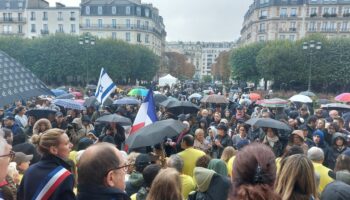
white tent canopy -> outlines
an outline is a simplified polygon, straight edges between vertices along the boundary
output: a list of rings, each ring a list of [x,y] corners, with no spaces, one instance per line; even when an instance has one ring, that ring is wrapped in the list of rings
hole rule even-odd
[[[174,77],[169,74],[163,77],[159,78],[159,86],[164,86],[168,84],[169,86],[173,86],[172,85],[177,83],[178,79]]]

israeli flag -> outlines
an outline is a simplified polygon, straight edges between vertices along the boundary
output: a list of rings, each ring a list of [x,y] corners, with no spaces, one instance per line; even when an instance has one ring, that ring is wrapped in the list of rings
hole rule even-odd
[[[96,90],[95,96],[100,103],[103,104],[104,102],[109,96],[116,88],[116,86],[103,68],[101,70],[100,76]]]

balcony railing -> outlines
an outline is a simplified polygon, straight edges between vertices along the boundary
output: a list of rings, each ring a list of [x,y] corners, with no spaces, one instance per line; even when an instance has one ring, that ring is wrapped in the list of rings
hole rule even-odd
[[[335,13],[324,13],[322,16],[326,18],[335,17],[337,17],[337,14]]]
[[[74,17],[70,17],[71,22],[72,21],[75,21],[77,19]]]
[[[345,13],[344,12],[343,17],[350,17],[350,13]]]
[[[267,16],[260,16],[259,18],[260,20],[267,19]]]
[[[335,32],[338,31],[334,28],[321,28],[321,32]]]
[[[0,18],[0,23],[24,23],[26,22],[26,18],[20,17],[22,18]]]
[[[310,14],[311,19],[313,17],[317,17],[317,14],[315,13],[311,13],[313,14]]]
[[[265,33],[267,31],[264,29],[259,29],[258,32],[261,33]]]
[[[297,29],[295,28],[289,28],[289,31],[292,32],[296,32]]]

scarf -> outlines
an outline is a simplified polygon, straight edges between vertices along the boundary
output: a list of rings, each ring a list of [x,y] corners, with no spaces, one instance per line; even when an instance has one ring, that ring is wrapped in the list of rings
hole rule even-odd
[[[268,142],[269,146],[271,146],[273,148],[275,143],[278,142],[279,138],[276,136],[272,137],[272,138],[267,136],[267,134],[264,139],[263,143],[267,144]]]

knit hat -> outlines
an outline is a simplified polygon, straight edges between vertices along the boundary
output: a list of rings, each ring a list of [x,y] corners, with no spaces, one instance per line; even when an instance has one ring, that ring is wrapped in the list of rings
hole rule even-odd
[[[319,136],[320,138],[320,144],[323,144],[324,142],[324,135],[323,131],[319,130],[317,130],[313,132],[313,136]]]
[[[21,152],[16,152],[15,155],[14,161],[15,161],[17,165],[19,165],[24,162],[28,162],[32,160],[33,159],[33,155],[27,155]]]
[[[195,167],[194,170],[194,178],[198,188],[198,191],[202,192],[206,192],[208,189],[212,179],[215,173],[215,171],[201,167]]]

